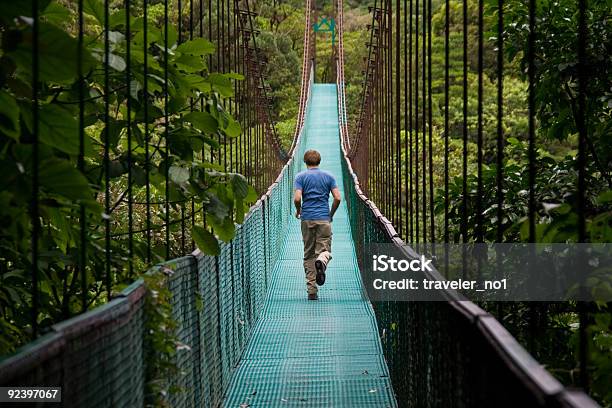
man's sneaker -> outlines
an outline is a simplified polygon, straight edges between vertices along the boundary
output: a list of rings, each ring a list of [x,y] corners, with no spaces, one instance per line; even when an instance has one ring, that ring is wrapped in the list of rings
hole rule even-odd
[[[311,293],[313,294],[308,294],[308,300],[318,300],[318,295],[315,293]]]
[[[326,266],[322,261],[318,260],[315,261],[316,275],[316,281],[317,285],[322,286],[325,282],[325,274]]]

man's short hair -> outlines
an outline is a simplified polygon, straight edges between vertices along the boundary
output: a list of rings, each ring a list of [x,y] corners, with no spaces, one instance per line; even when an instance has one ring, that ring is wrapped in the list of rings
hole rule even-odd
[[[304,157],[304,161],[306,165],[311,166],[317,166],[320,164],[321,160],[321,156],[319,152],[315,150],[309,150],[305,152]]]

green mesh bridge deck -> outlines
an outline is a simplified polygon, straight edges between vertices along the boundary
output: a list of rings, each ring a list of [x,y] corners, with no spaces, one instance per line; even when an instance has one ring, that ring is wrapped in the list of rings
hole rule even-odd
[[[302,263],[302,244],[299,221],[294,218],[290,221],[281,254],[273,272],[266,303],[234,374],[224,402],[224,407],[274,407],[278,406],[355,407],[396,407],[396,403],[379,339],[376,320],[370,303],[364,296],[353,243],[351,237],[346,202],[343,201],[334,219],[332,248],[333,258],[327,272],[327,282],[319,289],[319,301],[307,301]],[[312,148],[322,153],[322,168],[335,174],[340,190],[343,186],[335,84],[315,84],[312,90],[309,115],[306,119],[301,151]]]

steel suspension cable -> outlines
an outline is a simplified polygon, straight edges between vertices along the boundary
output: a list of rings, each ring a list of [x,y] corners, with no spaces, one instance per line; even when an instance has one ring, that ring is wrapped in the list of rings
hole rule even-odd
[[[482,173],[483,165],[483,24],[483,0],[478,0],[478,78],[477,101],[477,190],[475,207],[476,211],[476,227],[475,234],[476,242],[484,242],[483,221],[483,207],[482,203],[483,189]]]
[[[503,120],[503,89],[504,59],[503,55],[504,47],[504,0],[498,0],[498,4],[497,11],[498,15],[497,26],[497,116],[496,159],[496,186],[497,208],[496,214],[497,218],[496,235],[496,239],[499,243],[503,242],[503,220],[504,214],[503,210],[504,200],[504,192],[503,177],[504,171],[503,167],[504,157],[504,143]]]
[[[85,170],[85,117],[84,96],[85,81],[83,69],[84,24],[83,4],[83,0],[79,0],[77,5],[78,21],[78,38],[77,65],[79,105],[78,110],[79,137],[78,170],[83,174]],[[87,234],[87,218],[85,204],[80,202],[79,209],[79,215],[80,243],[78,265],[78,273],[80,274],[81,296],[81,312],[87,311],[88,296],[87,295],[87,247],[88,243]]]
[[[32,174],[32,192],[30,208],[31,228],[32,226],[31,239],[31,286],[32,308],[31,313],[32,339],[37,339],[39,328],[38,322],[40,301],[39,290],[39,234],[40,232],[39,195],[39,128],[39,37],[40,29],[38,0],[32,0],[32,35],[33,39],[32,50],[32,118],[33,123]]]
[[[105,138],[104,143],[104,155],[103,159],[104,165],[105,189],[104,200],[105,214],[104,218],[105,226],[105,282],[107,294],[107,300],[111,301],[112,295],[111,256],[111,244],[110,189],[110,137],[109,128],[110,116],[109,112],[110,108],[109,63],[110,46],[109,35],[109,21],[110,17],[109,12],[109,0],[105,0],[104,7],[104,53],[105,57],[104,64],[104,83],[103,87],[104,99],[104,121],[106,125],[104,129]]]

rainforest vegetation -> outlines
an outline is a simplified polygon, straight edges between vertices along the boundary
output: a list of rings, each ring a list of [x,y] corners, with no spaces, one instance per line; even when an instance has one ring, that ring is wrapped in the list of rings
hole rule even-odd
[[[32,337],[30,309],[31,185],[35,156],[40,170],[40,324],[43,328],[106,302],[106,280],[109,255],[114,291],[119,291],[154,264],[169,256],[183,254],[192,240],[208,254],[219,253],[219,241],[229,241],[259,192],[240,174],[226,170],[212,159],[219,144],[237,138],[243,130],[232,112],[235,89],[245,79],[242,75],[209,65],[220,44],[200,38],[190,39],[186,18],[180,25],[176,6],[172,7],[171,22],[164,31],[164,1],[149,0],[146,19],[140,1],[126,9],[123,1],[112,1],[108,17],[102,0],[84,0],[84,37],[80,37],[75,2],[68,0],[39,0],[40,31],[38,84],[32,83],[33,49],[30,1],[0,3],[0,171],[0,355],[9,354]],[[568,0],[537,0],[538,32],[536,39],[535,111],[537,147],[537,210],[536,242],[576,242],[577,89],[576,2]],[[432,110],[436,236],[443,237],[444,187],[444,137],[449,136],[449,241],[459,241],[462,203],[463,51],[462,1],[432,0]],[[587,202],[587,241],[612,243],[612,72],[612,45],[609,1],[589,1],[588,26],[591,39],[585,52],[589,64],[586,115],[588,125]],[[526,62],[528,31],[526,1],[506,0],[505,5],[503,93],[503,113],[505,195],[503,241],[524,242],[529,240],[527,224],[528,118]],[[257,0],[250,4],[256,14],[257,44],[265,58],[263,72],[270,90],[274,126],[285,149],[291,146],[295,130],[300,88],[305,6],[301,0]],[[577,315],[572,304],[515,304],[500,307],[484,304],[563,384],[577,385]],[[486,0],[483,77],[484,193],[484,238],[492,243],[497,238],[495,140],[497,132],[496,2]],[[346,96],[350,131],[354,131],[360,108],[372,1],[353,0],[345,2],[344,31]],[[605,406],[612,406],[612,320],[608,303],[590,304],[588,333],[591,394]],[[468,200],[474,201],[477,190],[476,154],[477,114],[477,1],[468,0]],[[335,82],[334,51],[330,33],[317,33],[316,81]],[[133,220],[121,215],[128,204],[119,199],[112,223],[111,254],[105,252],[107,215],[104,197],[122,198],[129,189],[133,199]],[[449,8],[450,77],[448,127],[445,135],[444,88],[444,27],[447,3]],[[190,209],[193,201],[203,203],[188,234],[173,215]],[[317,17],[334,17],[331,2],[316,4]],[[36,126],[32,117],[34,88],[38,104]],[[125,227],[129,221],[138,233],[128,240]],[[34,157],[32,138],[39,131],[40,146]],[[165,305],[158,304],[153,310],[163,322]],[[81,280],[82,249],[86,254],[85,281]],[[146,200],[153,204],[154,217],[146,217]],[[402,166],[411,153],[401,152]],[[536,325],[525,317],[537,315]],[[403,139],[412,130],[402,129]],[[102,90],[114,90],[107,98]],[[469,211],[472,226],[475,212]],[[107,17],[109,33],[104,32]]]

